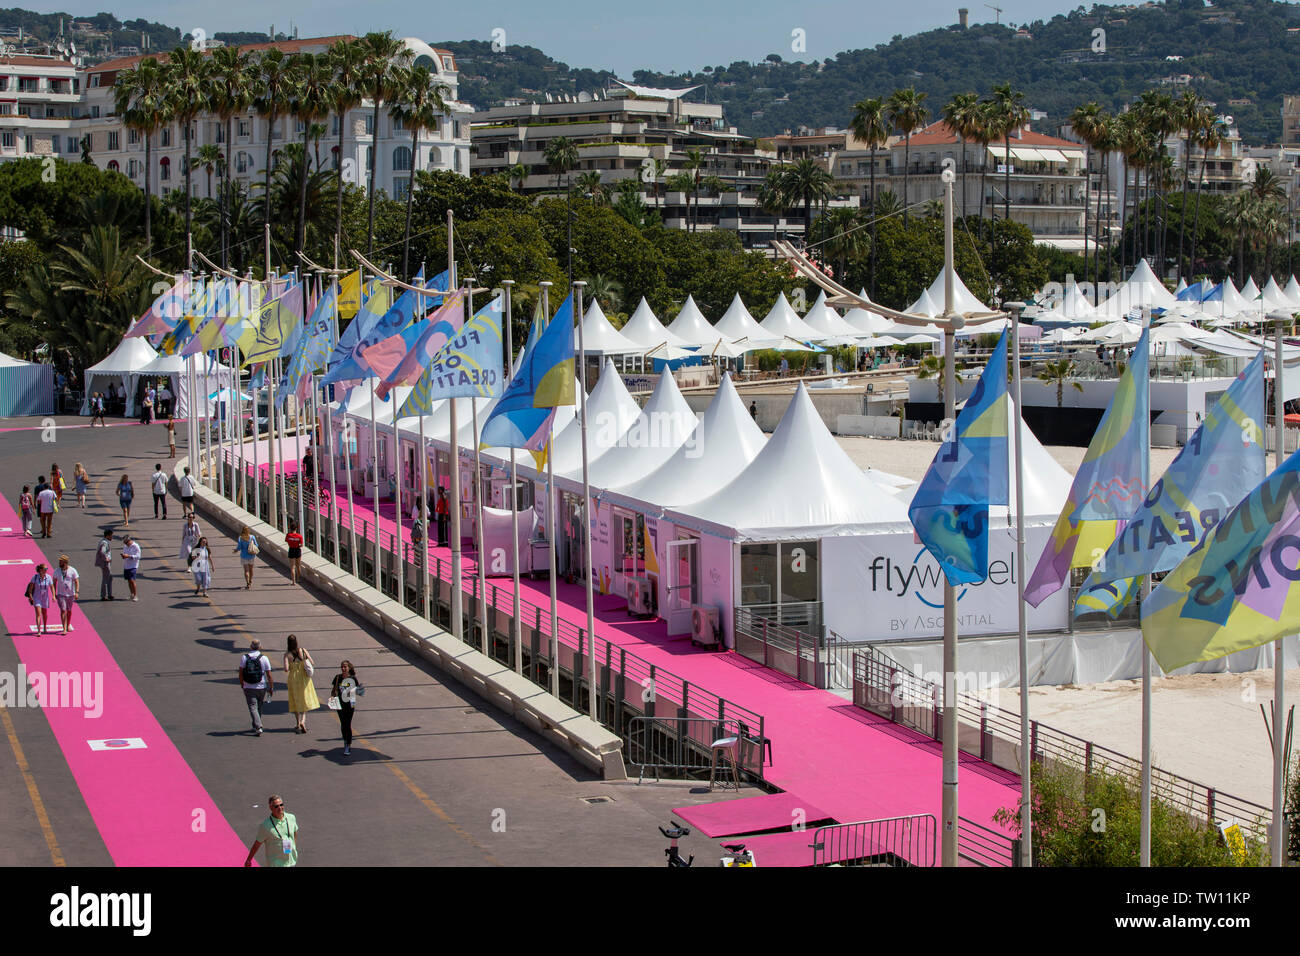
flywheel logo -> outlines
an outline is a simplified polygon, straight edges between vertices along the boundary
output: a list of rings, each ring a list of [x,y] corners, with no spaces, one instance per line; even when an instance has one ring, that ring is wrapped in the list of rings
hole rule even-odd
[[[942,609],[944,577],[939,565],[924,547],[917,551],[910,564],[905,564],[883,555],[874,556],[868,568],[872,592],[903,597],[911,596],[930,608]],[[1015,585],[1015,571],[1014,556],[1004,560],[995,558],[990,560],[987,582],[995,586]],[[963,600],[971,588],[980,585],[961,585],[957,593],[957,601]]]

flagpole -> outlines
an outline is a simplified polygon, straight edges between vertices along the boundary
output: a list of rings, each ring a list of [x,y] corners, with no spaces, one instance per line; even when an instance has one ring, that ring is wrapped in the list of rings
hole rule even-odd
[[[1022,374],[1020,361],[1019,324],[1023,303],[1011,303],[1008,308],[1011,314],[1014,412],[1010,420],[1014,431],[1014,461],[1016,488],[1015,502],[1016,524],[1016,574],[1018,621],[1021,765],[1021,826],[1020,847],[1022,867],[1032,867],[1032,759],[1030,733],[1027,632],[1027,616],[1025,598],[1026,537],[1025,532],[1024,479],[1021,421]]]
[[[547,467],[545,528],[549,547],[549,598],[550,602],[549,671],[550,694],[558,699],[560,695],[559,683],[558,632],[557,534],[553,460],[554,456],[554,422],[552,418],[551,430],[547,440]],[[550,281],[540,281],[542,301],[543,327],[549,324],[549,295]]]
[[[219,456],[218,481],[218,487],[221,497],[226,498],[226,483],[225,467],[226,459],[226,423],[228,403],[228,394],[226,403],[221,402],[220,368],[220,346],[215,351],[215,362],[205,371],[202,389],[204,408],[208,409],[208,401],[207,390],[212,377],[212,373],[215,369],[217,382],[217,415]]]
[[[268,462],[269,488],[267,512],[267,523],[278,529],[279,511],[277,497],[276,414],[274,361],[263,362],[263,374],[267,384],[268,398],[268,446],[267,450]]]
[[[578,328],[578,360],[580,364],[581,388],[580,398],[582,419],[581,428],[582,472],[583,478],[584,554],[586,585],[586,611],[588,656],[589,716],[598,722],[597,686],[595,677],[596,659],[595,653],[593,567],[591,551],[591,529],[592,505],[589,480],[588,435],[586,409],[586,368],[583,335],[583,301],[585,281],[572,282],[571,295]]]
[[[370,431],[372,458],[373,501],[375,524],[372,554],[374,587],[382,592],[380,570],[380,501],[379,446],[377,430],[375,404],[375,378],[372,374],[369,379],[370,395]]]
[[[516,674],[522,674],[522,647],[520,609],[520,557],[518,540],[519,534],[516,451],[510,449],[510,499],[512,542],[512,594],[511,641]],[[504,290],[504,321],[503,336],[510,361],[509,372],[512,380],[516,371],[517,362],[513,347],[512,302],[512,287],[515,281],[506,279],[502,283]],[[537,664],[533,661],[534,670]]]
[[[257,415],[258,407],[258,391],[252,388],[253,373],[250,365],[250,386],[252,438],[252,460],[253,466],[252,483],[254,488],[253,501],[253,511],[255,519],[260,520],[262,516],[260,497],[259,441],[260,437],[260,426]]]
[[[944,611],[942,737],[942,866],[958,867],[958,729],[955,681],[957,662],[957,636],[956,589],[944,575]],[[944,311],[945,329],[944,394],[945,418],[951,423],[955,421],[955,371],[954,367],[955,331],[965,321],[955,310],[953,235],[953,172],[945,169],[943,176],[945,191],[945,256]]]
[[[1272,824],[1270,837],[1271,865],[1278,868],[1284,865],[1285,782],[1284,769],[1286,758],[1283,729],[1284,723],[1285,679],[1284,636],[1274,643],[1274,711],[1272,737],[1273,751]],[[1276,466],[1280,467],[1286,458],[1285,451],[1283,372],[1283,325],[1290,317],[1288,313],[1276,313],[1274,396],[1276,441]]]
[[[450,515],[452,580],[450,612],[452,635],[457,641],[463,639],[461,546],[460,531],[460,507],[459,454],[457,440],[458,421],[456,399],[449,398],[450,424],[449,458],[450,462]],[[458,284],[454,256],[454,211],[448,208],[447,222],[448,289],[456,288]]]
[[[481,626],[481,648],[483,653],[491,656],[486,595],[485,534],[483,525],[484,515],[484,507],[482,489],[483,485],[479,447],[479,430],[477,412],[477,397],[471,397],[472,423],[474,439],[474,478],[473,489],[476,512],[477,552],[476,559],[479,594],[478,598]],[[473,314],[472,299],[469,313]]]
[[[1152,776],[1151,734],[1152,714],[1151,682],[1152,678],[1150,651],[1143,638],[1141,647],[1142,657],[1142,722],[1140,803],[1140,867],[1151,867],[1151,822]],[[1142,472],[1141,477],[1144,492],[1150,488],[1150,437],[1141,451]],[[1145,403],[1138,409],[1138,415],[1145,415],[1149,423],[1150,417],[1149,382],[1147,387],[1140,390],[1146,397]],[[1151,590],[1151,574],[1142,575],[1141,596],[1144,603]],[[1150,322],[1149,310],[1143,307],[1142,328],[1149,328]]]

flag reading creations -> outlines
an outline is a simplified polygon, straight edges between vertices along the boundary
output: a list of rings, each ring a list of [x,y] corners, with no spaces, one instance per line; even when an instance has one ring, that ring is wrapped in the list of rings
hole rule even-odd
[[[1091,567],[1106,551],[1118,532],[1117,522],[1131,518],[1147,495],[1146,461],[1149,445],[1149,385],[1148,362],[1149,330],[1144,330],[1077,472],[1062,511],[1026,587],[1025,598],[1034,608],[1062,587],[1072,567]]]
[[[983,582],[988,572],[988,532],[990,504],[1008,504],[1008,453],[1007,334],[1005,330],[973,391],[919,485],[909,508],[909,516],[920,540],[939,563],[950,584]]]
[[[1265,420],[1264,355],[1260,352],[1219,399],[1158,482],[1154,484],[1139,510],[1129,519],[1083,585],[1080,597],[1104,582],[1171,570],[1188,555],[1197,542],[1251,489],[1262,481],[1266,473],[1262,426]],[[1096,611],[1082,602],[1076,606],[1076,614]],[[1123,605],[1118,603],[1109,609],[1112,613]]]
[[[532,341],[520,359],[516,372],[493,409],[482,430],[480,447],[501,447],[524,448],[537,451],[545,445],[553,421],[555,407],[574,404],[576,397],[574,382],[575,357],[573,327],[573,304],[571,294],[564,301],[542,334]]]
[[[501,305],[499,298],[481,311],[433,356],[398,412],[395,418],[430,414],[434,400],[459,397],[492,397],[501,393],[503,385],[501,338],[502,334]]]
[[[1142,634],[1149,649],[1166,673],[1189,663],[1212,660],[1237,651],[1259,646],[1300,629],[1300,454],[1295,453],[1239,503],[1149,595],[1142,605]]]

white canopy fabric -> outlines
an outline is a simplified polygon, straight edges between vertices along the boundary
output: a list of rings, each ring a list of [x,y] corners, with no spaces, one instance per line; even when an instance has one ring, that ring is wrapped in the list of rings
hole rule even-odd
[[[710,347],[723,337],[705,318],[694,301],[693,296],[689,296],[677,316],[667,329],[689,346]]]
[[[582,324],[582,350],[587,353],[599,353],[603,355],[619,355],[643,351],[644,349],[612,326],[604,314],[597,300],[593,298],[585,313]],[[574,344],[575,352],[579,347],[579,333],[575,327],[574,334]]]
[[[877,313],[870,312],[861,308],[855,308],[848,311],[843,318],[846,323],[853,327],[860,333],[875,335],[885,332],[892,324],[891,320]]]
[[[746,409],[727,373],[690,440],[677,449],[660,467],[611,493],[611,500],[643,502],[662,507],[679,507],[704,498],[728,484],[750,464],[767,440]]]
[[[1282,289],[1277,284],[1274,278],[1270,276],[1269,280],[1260,296],[1260,300],[1265,313],[1276,310],[1284,310],[1289,311],[1295,308]]]
[[[804,322],[816,331],[824,335],[826,341],[832,341],[838,344],[855,344],[862,333],[839,316],[826,302],[826,292],[822,291],[813,305],[804,317]]]
[[[0,351],[0,367],[28,367],[38,363],[33,363],[10,356]]]
[[[135,408],[134,377],[159,356],[143,337],[129,337],[122,340],[112,353],[96,364],[84,371],[84,398],[81,414],[89,414],[89,397],[93,391],[103,391],[108,383],[120,384],[127,393],[125,416],[132,417]]]
[[[727,310],[714,327],[724,340],[732,342],[745,338],[755,348],[768,347],[768,343],[774,342],[773,337],[766,332],[752,316],[737,293]]]
[[[1177,301],[1173,293],[1166,289],[1156,276],[1144,258],[1139,263],[1128,280],[1098,308],[1107,318],[1116,319],[1122,318],[1131,308],[1172,308]]]
[[[1201,307],[1207,312],[1225,319],[1236,319],[1241,313],[1250,311],[1250,304],[1241,295],[1230,278],[1225,278],[1220,287],[1221,294],[1216,300],[1204,302]]]
[[[806,324],[790,305],[782,291],[772,308],[760,325],[766,335],[770,338],[788,338],[799,342],[820,341],[826,337]],[[788,343],[775,346],[779,348],[786,348]]]
[[[627,339],[646,350],[664,342],[679,348],[686,348],[689,344],[673,333],[659,321],[647,303],[646,299],[642,297],[637,308],[628,322],[619,332]]]
[[[931,297],[928,290],[924,290],[915,302],[902,311],[908,314],[924,316],[930,318],[934,318],[942,313],[942,308],[937,305]],[[896,325],[895,329],[900,328]]]
[[[986,313],[991,310],[968,290],[958,274],[954,274],[954,302],[956,311],[964,314],[971,313]],[[943,315],[945,298],[945,278],[947,271],[946,265],[926,291],[936,310],[928,314],[932,316]],[[914,310],[909,308],[906,312],[910,313]]]
[[[1149,337],[1150,343],[1168,342],[1203,339],[1213,334],[1184,322],[1171,322],[1160,325],[1152,330]]]
[[[906,506],[889,488],[872,480],[851,460],[828,431],[801,382],[781,422],[764,447],[735,479],[709,496],[677,509],[666,510],[663,520],[697,528],[735,540],[790,540],[865,533],[911,532]]]
[[[1092,320],[1098,314],[1098,310],[1081,292],[1076,283],[1072,281],[1068,284],[1063,301],[1059,310],[1065,317],[1072,321],[1085,321]]]
[[[1241,296],[1249,303],[1252,303],[1261,297],[1261,293],[1254,280],[1253,276],[1249,276],[1247,281],[1240,291]],[[1269,282],[1276,285],[1271,276]]]
[[[1179,282],[1178,282],[1174,291],[1175,296],[1176,296],[1186,290],[1188,285],[1185,278],[1180,277]]]
[[[662,374],[651,396],[638,416],[617,442],[589,468],[589,485],[596,489],[616,488],[633,483],[660,467],[688,440],[698,424],[698,419],[681,394],[671,374]]]
[[[589,467],[617,443],[640,414],[641,409],[628,392],[620,375],[608,359],[598,381],[585,403],[589,425],[587,438]],[[568,427],[553,440],[553,466],[556,476],[575,477],[580,481],[582,464],[581,427]]]
[[[1294,275],[1292,275],[1283,291],[1285,297],[1295,308],[1300,309],[1300,284]]]
[[[1112,336],[1118,336],[1122,339],[1130,330],[1137,329],[1140,336],[1140,329],[1136,324],[1121,320],[1117,320],[1094,329],[1090,329],[1084,334],[1077,337],[1077,341],[1100,342],[1108,342]],[[1118,344],[1116,341],[1109,344]]]

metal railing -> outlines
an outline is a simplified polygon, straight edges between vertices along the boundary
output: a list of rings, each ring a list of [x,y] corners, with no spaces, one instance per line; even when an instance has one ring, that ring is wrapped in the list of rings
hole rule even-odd
[[[870,646],[854,653],[853,702],[858,706],[940,741],[942,734],[940,687],[920,678]],[[1000,768],[1019,774],[1025,766],[1022,753],[1020,715],[992,705],[971,692],[957,692],[958,748]],[[1209,826],[1228,818],[1250,826],[1270,818],[1271,809],[1163,769],[1152,767],[1152,794]],[[1032,720],[1029,733],[1031,760],[1047,767],[1054,763],[1081,770],[1085,777],[1102,771],[1135,778],[1141,775],[1141,760]]]
[[[936,858],[937,821],[933,814],[914,815],[819,827],[814,833],[811,844],[814,866],[840,865],[847,866],[910,867],[934,867]]]
[[[739,738],[734,753],[736,764],[740,772],[761,780],[764,761],[763,747],[764,741],[746,722],[729,719],[720,720],[696,716],[637,716],[627,721],[625,759],[628,765],[637,769],[639,783],[648,769],[658,778],[664,772],[683,777],[707,776],[712,768],[712,742],[728,737]]]
[[[827,641],[819,625],[816,633],[802,629],[797,623],[784,623],[780,611],[785,605],[749,605],[734,608],[734,648],[737,653],[772,669],[818,688],[831,687]],[[793,611],[787,619],[793,622],[820,620],[819,608],[817,613]],[[768,608],[777,610],[769,616]],[[809,627],[814,625],[803,623],[801,627]]]
[[[964,817],[958,816],[958,857],[971,865],[987,867],[1021,867],[1021,849],[1020,840],[976,823]]]

